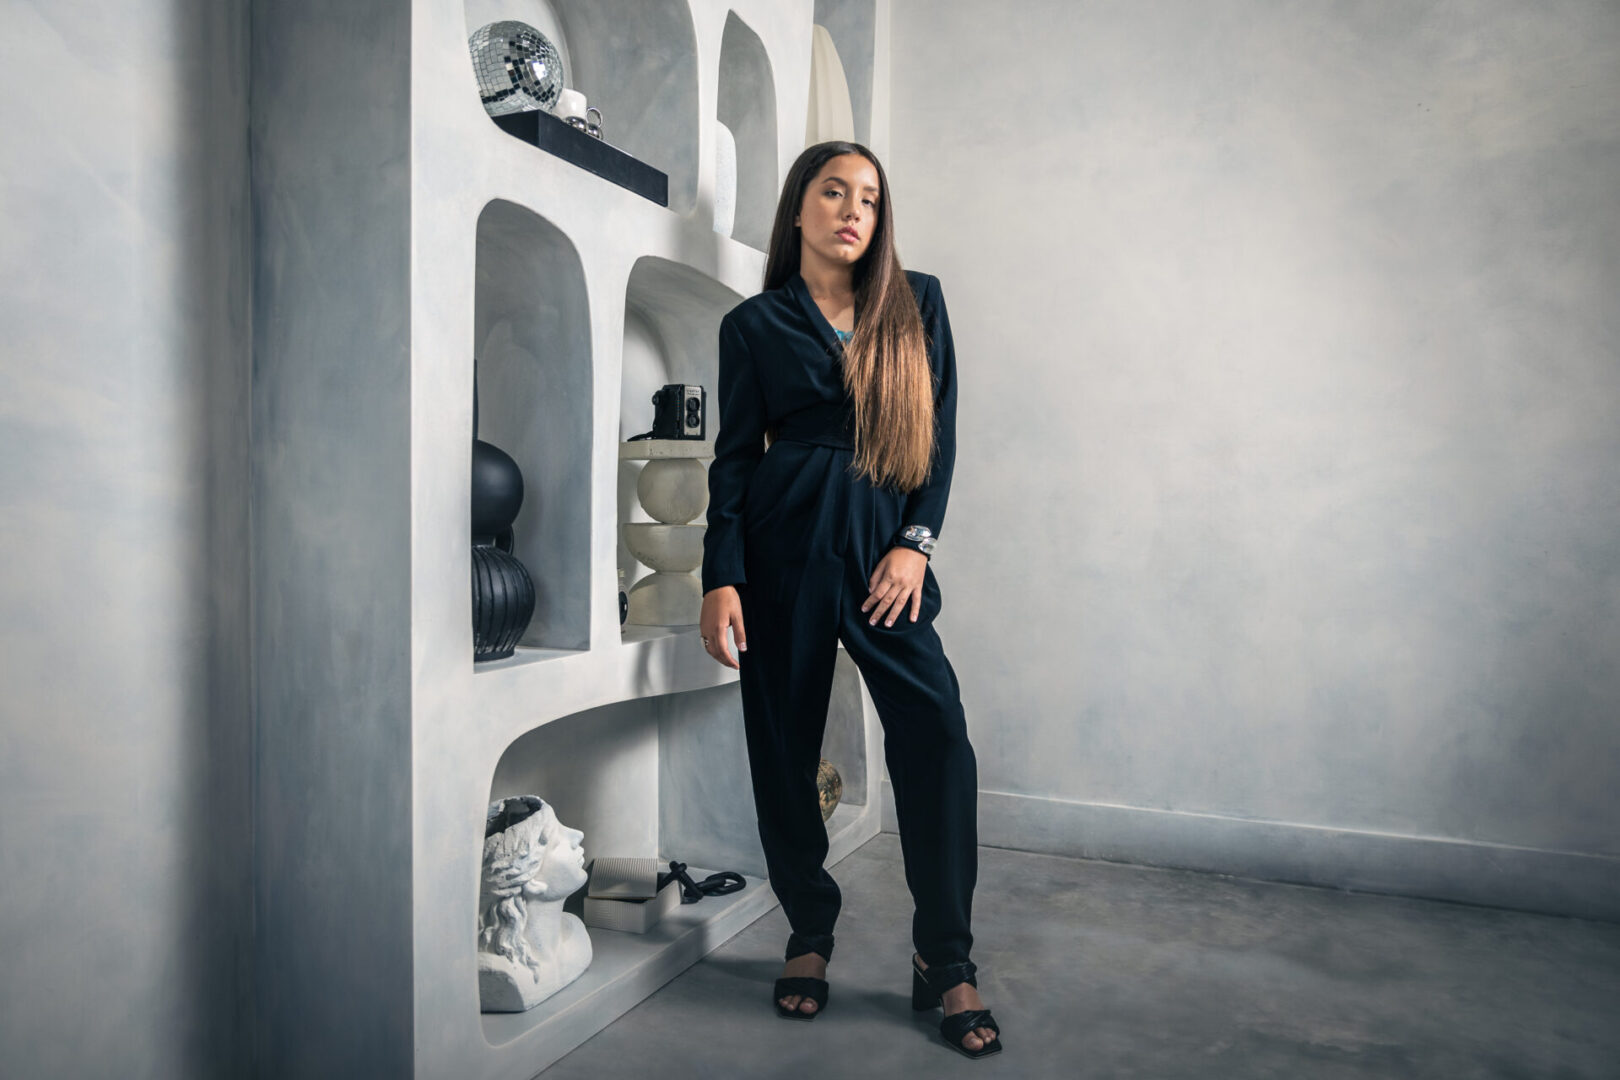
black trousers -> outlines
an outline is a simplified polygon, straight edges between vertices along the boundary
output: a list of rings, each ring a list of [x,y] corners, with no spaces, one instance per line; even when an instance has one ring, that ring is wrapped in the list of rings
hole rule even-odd
[[[933,624],[942,600],[931,568],[926,570],[918,621],[910,621],[910,604],[870,626],[874,610],[862,613],[870,576],[902,523],[903,495],[867,485],[847,469],[854,455],[847,448],[781,439],[771,444],[755,475],[745,516],[745,559],[748,581],[740,590],[748,650],[737,654],[754,799],[770,882],[793,931],[786,957],[813,950],[830,958],[842,894],[823,864],[829,849],[816,783],[839,640],[863,676],[884,730],[884,751],[895,800],[907,884],[914,901],[913,946],[927,965],[970,959],[971,907],[977,872],[976,758],[967,733],[958,682]]]

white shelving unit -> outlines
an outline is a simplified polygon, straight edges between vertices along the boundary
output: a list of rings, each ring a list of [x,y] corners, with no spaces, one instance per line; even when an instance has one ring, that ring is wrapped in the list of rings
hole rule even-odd
[[[264,998],[259,1033],[268,1073],[362,1075],[527,1079],[579,1044],[777,903],[763,877],[734,672],[714,662],[699,646],[696,627],[620,627],[618,616],[619,523],[635,512],[636,463],[619,461],[619,440],[651,425],[650,391],[669,381],[716,386],[718,320],[760,285],[776,190],[803,141],[814,0],[425,0],[333,6],[302,0],[255,24],[256,149],[255,202],[260,247],[255,392],[259,587],[259,967]],[[526,1014],[479,1013],[474,934],[485,808],[493,796],[538,793],[585,835],[586,854],[651,854],[747,875],[747,889],[687,906],[647,936],[592,929],[593,965],[574,983]],[[482,111],[465,42],[475,27],[502,17],[558,27],[570,83],[603,108],[606,140],[670,174],[670,207],[663,207],[504,133]],[[474,354],[478,356],[480,436],[514,455],[526,479],[516,550],[537,584],[536,615],[513,658],[475,666],[471,630],[469,504]],[[825,752],[844,772],[844,799],[828,825],[834,861],[879,831],[879,725],[854,665],[841,653]],[[737,141],[736,239],[713,232],[715,126],[723,114]],[[373,29],[363,48],[352,47],[358,25]]]

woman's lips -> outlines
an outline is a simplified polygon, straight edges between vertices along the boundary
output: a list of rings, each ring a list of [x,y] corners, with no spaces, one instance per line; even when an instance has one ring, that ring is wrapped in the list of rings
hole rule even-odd
[[[836,234],[839,238],[844,239],[852,243],[857,242],[859,238],[857,234],[849,230],[844,230]]]

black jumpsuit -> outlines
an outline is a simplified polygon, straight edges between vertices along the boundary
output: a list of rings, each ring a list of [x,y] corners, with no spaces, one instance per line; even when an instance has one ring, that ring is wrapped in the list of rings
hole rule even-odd
[[[941,531],[954,462],[956,382],[953,340],[937,277],[906,270],[922,314],[935,390],[937,440],[929,480],[910,494],[872,485],[853,471],[852,405],[841,380],[843,345],[796,272],[784,286],[752,296],[723,317],[719,333],[719,417],[704,546],[701,588],[738,587],[748,650],[736,652],[756,810],[769,879],[793,931],[785,957],[815,951],[830,959],[842,894],[823,864],[829,846],[815,785],[839,639],[859,669],[882,722],[908,887],[914,899],[913,945],[928,966],[969,959],[971,901],[976,879],[976,757],[969,741],[957,681],[933,624],[942,602],[932,568],[926,568],[918,620],[910,621],[910,603],[871,626],[873,611],[861,612],[877,562],[896,544],[914,546],[899,535],[911,523]],[[764,449],[764,430],[776,425],[779,435]]]

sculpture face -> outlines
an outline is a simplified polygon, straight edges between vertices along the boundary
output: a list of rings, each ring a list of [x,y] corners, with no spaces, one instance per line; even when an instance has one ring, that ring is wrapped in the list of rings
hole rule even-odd
[[[559,822],[551,805],[548,801],[542,811],[529,820],[541,820],[539,828],[544,845],[544,852],[534,880],[525,889],[525,894],[536,900],[559,901],[565,899],[586,883],[587,876],[584,870],[584,856],[581,844],[584,834]]]
[[[478,937],[480,998],[483,1011],[519,1011],[529,1008],[579,975],[591,961],[591,942],[578,916],[561,910],[563,900],[585,883],[583,833],[560,824],[550,804],[533,795],[503,799],[488,806],[479,899]]]
[[[562,901],[586,882],[581,831],[562,825],[550,803],[533,796],[521,796],[491,804],[487,819],[484,861],[486,892],[537,901]]]

